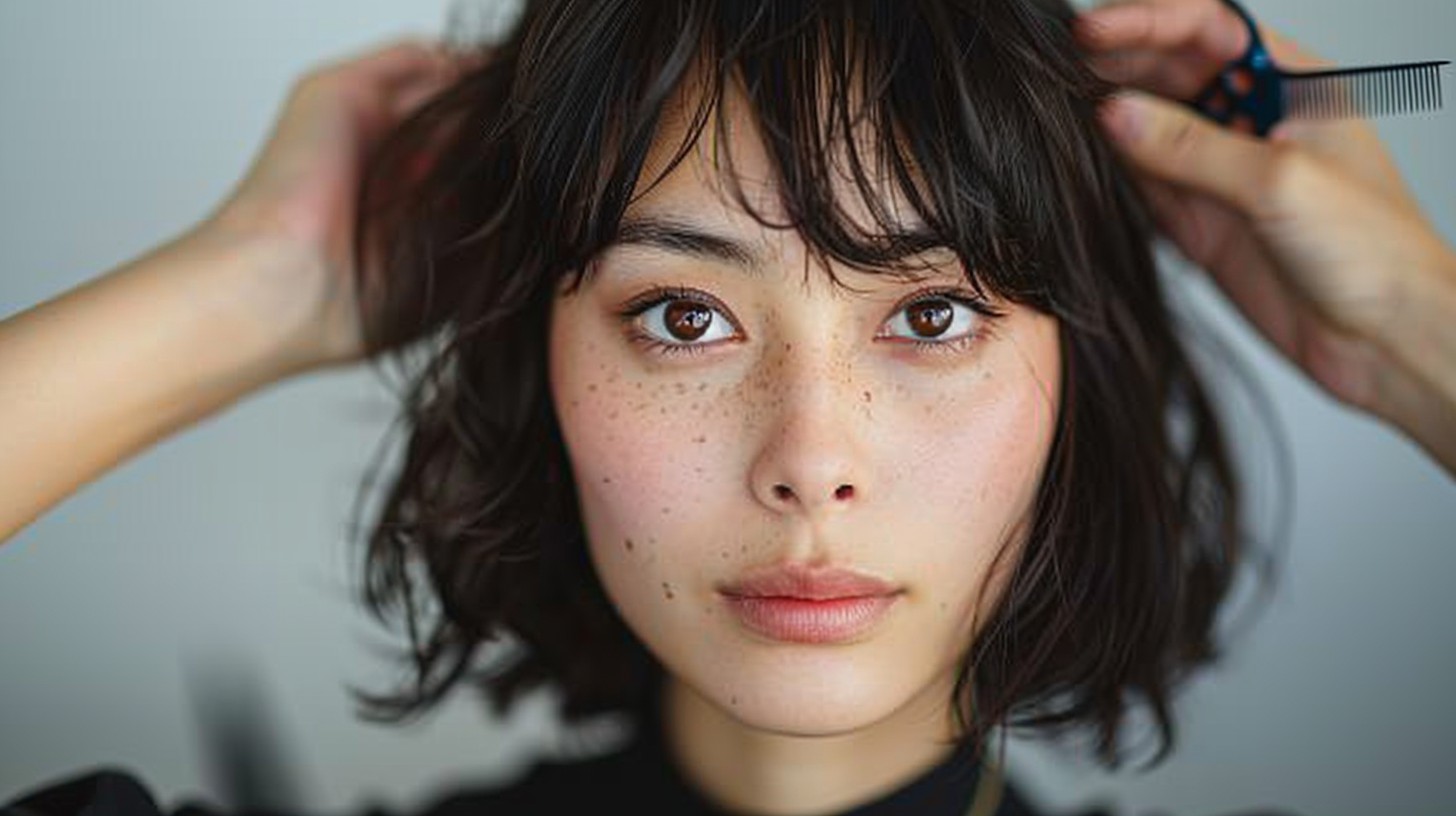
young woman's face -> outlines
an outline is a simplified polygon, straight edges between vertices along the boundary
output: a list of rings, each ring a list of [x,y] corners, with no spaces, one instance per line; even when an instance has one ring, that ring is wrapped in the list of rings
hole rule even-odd
[[[709,128],[683,163],[626,211],[627,237],[602,255],[588,284],[555,300],[550,318],[551,387],[574,476],[592,560],[607,593],[631,628],[671,673],[745,724],[784,733],[827,734],[863,727],[932,692],[940,695],[972,639],[979,591],[980,621],[988,617],[1018,551],[1057,421],[1061,366],[1055,318],[1005,302],[991,302],[1004,316],[989,319],[958,299],[972,295],[953,253],[929,252],[923,279],[912,281],[836,265],[834,273],[857,292],[836,287],[793,231],[764,228],[731,201],[712,159]],[[895,592],[869,600],[743,600],[733,585],[752,571],[782,567],[843,568],[879,578]],[[781,218],[767,160],[740,95],[725,95],[735,171],[755,208]],[[682,119],[666,119],[639,191],[655,176],[684,134]],[[846,179],[843,202],[869,225],[868,212]],[[991,560],[1005,541],[1013,548],[992,578]]]

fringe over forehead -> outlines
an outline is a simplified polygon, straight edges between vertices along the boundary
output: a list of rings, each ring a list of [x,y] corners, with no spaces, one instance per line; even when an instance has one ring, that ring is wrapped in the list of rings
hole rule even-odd
[[[519,203],[558,232],[537,244],[555,270],[583,270],[592,256],[611,243],[635,189],[648,190],[687,156],[705,132],[736,203],[765,226],[796,229],[826,270],[825,255],[860,270],[899,268],[905,258],[935,247],[950,247],[961,258],[975,286],[1045,310],[1078,302],[1069,264],[1086,269],[1084,236],[1077,234],[1106,179],[1097,180],[1089,130],[1094,102],[1107,88],[1081,62],[1047,56],[1072,52],[1056,8],[1006,2],[814,2],[798,0],[644,2],[571,0],[528,7],[530,37],[523,42],[509,117],[498,126],[513,130],[521,152]],[[733,173],[724,92],[730,82],[738,86],[769,159],[784,218],[777,222],[750,205]],[[665,114],[684,116],[686,135],[654,178],[640,178]],[[834,191],[849,183],[873,222],[868,225]]]

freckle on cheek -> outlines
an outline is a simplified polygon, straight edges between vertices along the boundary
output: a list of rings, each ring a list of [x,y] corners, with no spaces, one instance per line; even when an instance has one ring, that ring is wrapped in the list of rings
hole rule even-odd
[[[668,582],[663,582],[662,586],[667,600],[672,600],[675,596],[673,590]]]
[[[624,542],[626,550],[630,552],[634,550],[634,542],[630,538],[626,538]]]

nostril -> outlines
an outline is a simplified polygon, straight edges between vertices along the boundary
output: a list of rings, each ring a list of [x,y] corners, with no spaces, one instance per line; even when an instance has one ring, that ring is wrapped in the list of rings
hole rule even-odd
[[[781,500],[787,500],[792,497],[792,491],[785,485],[780,484],[773,487],[775,497]]]
[[[836,499],[842,500],[846,500],[852,497],[855,489],[850,485],[845,484],[836,489],[835,494]]]

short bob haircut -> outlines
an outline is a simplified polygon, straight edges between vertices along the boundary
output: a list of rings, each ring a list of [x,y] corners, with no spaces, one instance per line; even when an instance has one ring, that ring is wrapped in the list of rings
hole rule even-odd
[[[883,201],[875,213],[880,234],[858,230],[832,196],[831,142],[853,126],[867,128],[875,154],[860,156],[850,139],[850,169],[866,201],[877,203],[875,179],[893,181],[939,244],[957,251],[974,287],[1059,318],[1064,380],[1056,430],[1025,543],[1000,602],[961,658],[952,707],[965,734],[979,738],[998,725],[1042,732],[1090,729],[1100,762],[1120,766],[1123,722],[1139,701],[1153,714],[1159,764],[1175,742],[1172,693],[1191,670],[1218,657],[1217,613],[1250,549],[1241,528],[1239,480],[1215,408],[1180,338],[1156,271],[1152,211],[1094,122],[1097,103],[1116,89],[1090,70],[1070,34],[1075,11],[1063,0],[674,0],[528,0],[512,28],[499,40],[476,43],[486,58],[396,127],[370,157],[360,193],[355,246],[368,349],[401,364],[408,387],[397,392],[408,443],[367,532],[362,595],[378,619],[405,623],[409,680],[389,694],[357,693],[365,717],[398,721],[427,711],[459,683],[475,685],[501,713],[525,690],[554,685],[567,722],[632,705],[663,670],[618,615],[593,572],[547,379],[547,316],[558,285],[579,283],[593,256],[610,243],[642,169],[665,103],[687,77],[703,83],[680,160],[704,126],[725,127],[718,101],[726,82],[740,82],[777,176],[788,221],[814,253],[865,270],[885,270],[926,247],[893,232]],[[515,647],[481,660],[496,644]],[[409,367],[406,351],[426,349]]]

